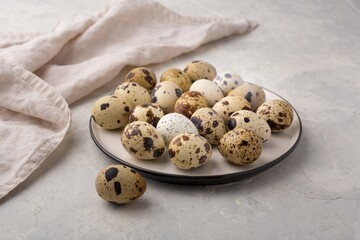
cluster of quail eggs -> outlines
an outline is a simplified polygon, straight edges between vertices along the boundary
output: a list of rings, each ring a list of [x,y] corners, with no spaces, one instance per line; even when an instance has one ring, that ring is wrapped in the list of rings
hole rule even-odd
[[[183,70],[176,68],[167,69],[161,76],[158,83],[155,73],[151,69],[143,67],[134,68],[126,75],[124,83],[120,84],[111,95],[102,97],[95,102],[92,109],[92,118],[96,124],[105,129],[117,129],[122,128],[121,143],[127,152],[138,159],[145,160],[151,160],[158,159],[166,153],[177,168],[187,170],[201,167],[210,159],[213,148],[217,147],[220,154],[228,161],[236,165],[244,165],[252,163],[260,157],[264,143],[271,137],[271,133],[283,131],[291,125],[293,118],[293,109],[286,101],[278,99],[266,101],[265,91],[259,86],[244,82],[239,74],[226,72],[217,74],[215,67],[204,61],[193,61],[186,65]]]

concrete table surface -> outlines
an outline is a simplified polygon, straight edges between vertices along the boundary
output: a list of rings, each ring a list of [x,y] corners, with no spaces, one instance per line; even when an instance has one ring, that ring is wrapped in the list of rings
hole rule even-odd
[[[191,60],[200,59],[208,61],[222,71],[234,71],[240,73],[246,81],[256,83],[274,91],[289,100],[298,112],[303,122],[303,135],[298,147],[286,160],[260,175],[248,180],[231,184],[208,186],[183,186],[167,184],[148,179],[148,190],[141,199],[124,206],[109,204],[98,197],[94,187],[94,179],[100,169],[114,162],[96,147],[89,135],[88,123],[91,106],[97,98],[112,91],[131,67],[125,68],[116,80],[71,106],[72,114],[72,123],[69,131],[57,150],[22,184],[0,201],[0,239],[296,239],[300,240],[325,239],[360,239],[360,149],[359,145],[360,125],[360,2],[356,0],[336,0],[296,1],[278,0],[268,1],[254,0],[196,0],[160,0],[164,5],[181,14],[207,16],[243,16],[259,21],[260,27],[246,36],[234,36],[205,45],[194,51],[162,64],[149,66],[158,74],[169,67],[182,67]],[[24,0],[0,1],[0,31],[27,32],[49,32],[59,20],[77,14],[92,13],[108,2],[98,0],[28,1]]]

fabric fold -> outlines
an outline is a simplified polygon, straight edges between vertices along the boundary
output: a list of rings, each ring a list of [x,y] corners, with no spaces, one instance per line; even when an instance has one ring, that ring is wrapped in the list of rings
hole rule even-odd
[[[162,62],[191,51],[206,43],[235,34],[244,34],[254,29],[258,23],[242,18],[206,18],[184,17],[169,10],[159,3],[148,0],[122,0],[90,16],[78,16],[60,22],[51,33],[28,35],[22,39],[14,38],[14,42],[8,41],[2,43],[3,49],[0,49],[0,63],[1,99],[0,136],[8,139],[1,146],[0,173],[0,198],[4,196],[19,183],[25,179],[56,147],[61,141],[70,123],[70,113],[67,105],[80,99],[113,79],[126,65],[143,66]],[[20,138],[21,131],[25,128],[13,126],[14,120],[20,126],[30,126],[26,132],[30,133],[29,137]],[[19,153],[16,159],[7,155],[16,149]],[[37,143],[31,144],[22,144],[32,140]],[[13,95],[17,90],[19,94]]]

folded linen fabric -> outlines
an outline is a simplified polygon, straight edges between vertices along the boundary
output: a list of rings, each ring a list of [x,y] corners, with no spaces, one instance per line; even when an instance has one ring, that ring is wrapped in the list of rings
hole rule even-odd
[[[173,12],[156,2],[148,0],[121,0],[91,16],[78,16],[60,22],[51,33],[38,34],[11,35],[0,33],[0,195],[0,199],[30,175],[61,142],[70,124],[70,111],[68,105],[85,96],[114,78],[125,65],[138,66],[159,63],[193,50],[205,43],[234,34],[244,34],[254,29],[257,24],[244,18],[202,18],[184,17]]]

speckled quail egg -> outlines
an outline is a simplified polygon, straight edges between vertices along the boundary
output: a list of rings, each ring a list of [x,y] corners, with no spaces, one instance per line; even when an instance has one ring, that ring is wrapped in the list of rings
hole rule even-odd
[[[206,99],[201,93],[194,91],[188,91],[190,92],[183,93],[180,98],[176,101],[174,108],[174,112],[179,113],[187,117],[188,118],[190,118],[193,113],[198,109],[202,108],[203,107],[208,107],[208,103]]]
[[[210,108],[201,108],[196,111],[195,111],[190,120],[192,121],[198,130],[200,135],[207,139],[210,144],[219,144],[219,142],[222,136],[227,132],[225,122],[223,118],[214,110]]]
[[[263,103],[264,103],[266,99],[266,95],[263,89],[259,86],[252,84],[244,84],[229,92],[228,96],[238,96],[245,97],[245,99],[249,102],[251,106],[251,110],[254,111]]]
[[[192,82],[194,82],[199,79],[204,79],[213,80],[216,76],[216,70],[214,66],[213,67],[210,63],[203,61],[198,61],[193,61],[186,66],[184,70],[184,71],[190,78]]]
[[[257,114],[251,111],[247,110],[241,110],[233,113],[229,119],[227,123],[228,130],[232,130],[236,128],[241,128],[249,130],[251,130],[255,133],[261,138],[263,142],[267,141],[270,138],[271,134],[271,130],[269,126],[265,120]]]
[[[191,80],[187,74],[180,69],[175,68],[171,68],[169,69],[168,69],[162,74],[160,78],[160,82],[167,81],[171,81],[175,83],[181,88],[182,92],[184,92],[188,91],[192,83]]]
[[[151,103],[151,97],[147,90],[139,85],[138,83],[132,82],[124,82],[117,87],[113,94],[113,95],[118,97],[121,98],[126,98],[129,103],[134,107],[141,104],[147,103]]]
[[[150,94],[157,82],[156,76],[154,72],[148,68],[142,67],[132,69],[126,76],[125,79],[126,82],[135,82],[146,89]]]
[[[182,133],[184,134],[177,135],[170,143],[169,146],[169,155],[171,160],[174,164],[177,167],[184,170],[188,170],[200,167],[200,166],[204,165],[211,156],[212,152],[212,148],[205,138],[197,134]]]
[[[216,77],[213,81],[217,84],[222,91],[224,95],[227,95],[230,91],[243,84],[244,82],[240,75],[235,73],[224,72],[216,76]]]
[[[128,120],[130,113],[133,109],[132,105],[127,102],[122,98],[115,96],[103,96],[97,100],[94,104],[92,108],[92,117],[95,123],[101,127],[105,129],[115,129],[120,128],[124,126],[128,123]]]
[[[237,128],[228,132],[220,139],[220,143],[218,147],[219,153],[228,161],[237,165],[245,165],[249,164],[253,162],[259,158],[262,152],[262,147],[263,147],[261,138],[254,133],[250,130],[239,128]]]
[[[124,165],[110,165],[99,172],[96,178],[95,182],[96,190],[99,196],[103,199],[107,201],[119,204],[123,204],[128,203],[142,196],[146,189],[147,185],[144,179],[141,175],[131,168]]]
[[[250,105],[248,101],[244,98],[239,96],[228,96],[223,98],[213,106],[213,108],[218,114],[224,118],[225,122],[227,122],[231,115],[235,112],[239,110],[250,110]]]
[[[264,103],[258,108],[256,113],[260,116],[268,123],[270,127],[272,132],[280,132],[288,128],[291,124],[294,116],[292,108],[289,103],[283,100],[276,99],[274,100],[268,101]]]
[[[129,117],[129,122],[140,121],[148,122],[149,123],[155,127],[160,119],[160,118],[164,116],[165,114],[161,107],[158,105],[154,103],[150,104],[148,103],[144,103],[146,104],[139,105],[134,108]]]
[[[175,103],[179,98],[182,94],[181,88],[175,83],[171,81],[166,81],[159,83],[153,90],[151,94],[152,100],[152,102],[157,104],[166,112],[164,113],[169,113],[174,111],[174,107]]]
[[[161,118],[157,125],[157,129],[161,134],[165,141],[166,145],[168,145],[173,138],[177,135],[181,133],[189,133],[198,134],[198,131],[194,124],[186,117],[183,115],[176,113],[170,113]]]
[[[193,83],[190,88],[190,91],[196,91],[201,93],[206,99],[210,107],[212,106],[218,101],[222,98],[224,97],[224,96],[221,90],[217,84],[210,80],[202,79],[200,79]]]
[[[161,134],[155,127],[150,124],[146,122],[138,121],[130,123],[125,127],[123,132],[121,136],[121,141],[126,151],[133,156],[139,159],[150,160],[158,158],[162,156],[164,152],[165,148],[165,143],[163,138]]]

